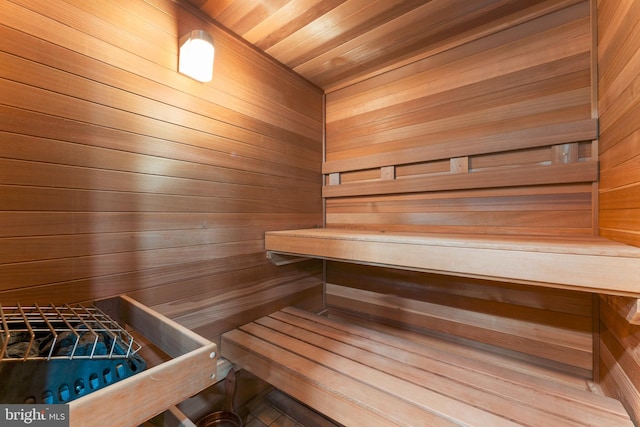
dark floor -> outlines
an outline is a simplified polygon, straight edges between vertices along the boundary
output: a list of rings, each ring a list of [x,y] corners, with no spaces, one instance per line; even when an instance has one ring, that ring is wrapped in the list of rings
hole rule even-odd
[[[278,390],[272,389],[267,393],[257,397],[248,403],[242,412],[247,412],[245,426],[248,427],[263,427],[267,426],[282,427],[339,427],[339,425],[296,401]]]
[[[301,427],[305,425],[277,409],[266,402],[262,401],[254,406],[247,417],[246,427],[262,427],[266,426],[285,427]]]

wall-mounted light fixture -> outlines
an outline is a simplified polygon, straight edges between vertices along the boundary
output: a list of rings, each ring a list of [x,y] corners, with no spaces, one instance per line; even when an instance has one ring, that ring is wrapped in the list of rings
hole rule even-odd
[[[213,39],[209,34],[202,30],[194,30],[180,38],[179,64],[178,71],[201,82],[207,82],[212,80],[214,53]]]

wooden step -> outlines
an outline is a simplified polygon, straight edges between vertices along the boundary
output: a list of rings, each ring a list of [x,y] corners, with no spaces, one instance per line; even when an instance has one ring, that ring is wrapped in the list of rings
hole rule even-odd
[[[495,426],[544,424],[570,426],[632,426],[629,416],[618,401],[484,362],[481,357],[470,357],[449,353],[414,342],[337,320],[327,318],[293,308],[287,308],[225,333],[222,338],[222,356],[304,403],[344,425],[488,425]]]

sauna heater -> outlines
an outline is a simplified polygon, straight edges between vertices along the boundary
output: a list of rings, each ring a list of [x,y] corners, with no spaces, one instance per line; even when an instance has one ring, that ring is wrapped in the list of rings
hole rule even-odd
[[[125,329],[96,307],[76,304],[57,306],[22,306],[0,307],[0,396],[0,403],[26,404],[51,404],[66,403],[140,372],[146,368],[146,363],[138,353],[140,346]]]

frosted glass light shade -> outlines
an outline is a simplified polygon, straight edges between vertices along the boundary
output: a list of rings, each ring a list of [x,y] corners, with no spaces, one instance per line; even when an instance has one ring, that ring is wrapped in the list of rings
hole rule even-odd
[[[201,82],[207,82],[212,80],[214,53],[213,39],[209,34],[202,30],[194,30],[180,38],[179,64],[178,71],[181,73]]]

